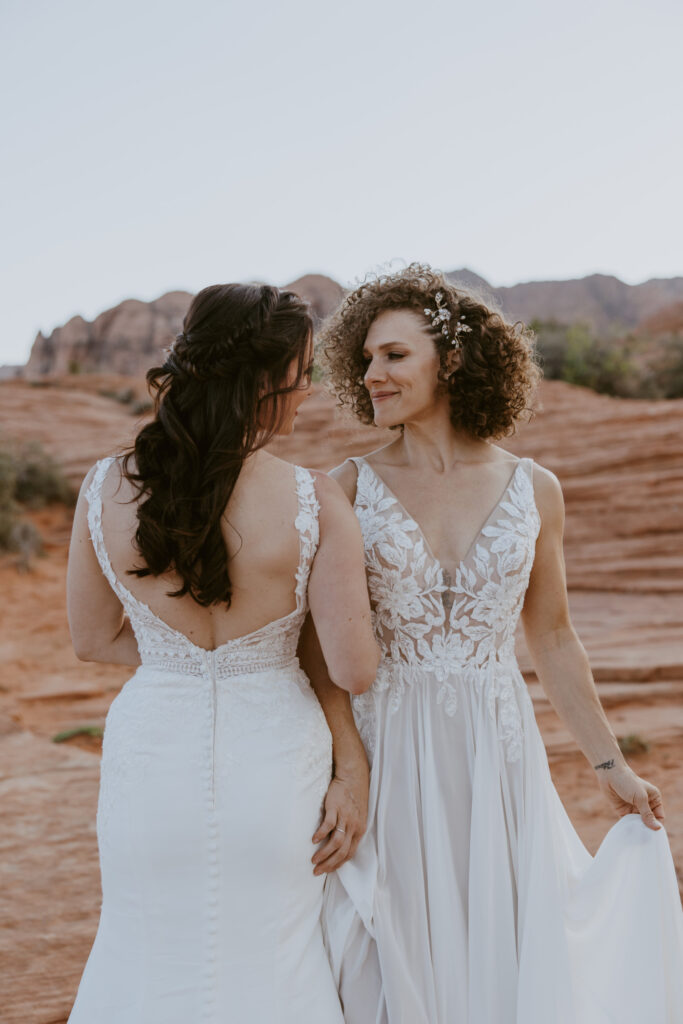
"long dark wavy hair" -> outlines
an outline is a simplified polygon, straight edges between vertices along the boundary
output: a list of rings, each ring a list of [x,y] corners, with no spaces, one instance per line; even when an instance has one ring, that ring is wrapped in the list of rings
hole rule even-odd
[[[141,429],[131,447],[124,453],[122,472],[138,491],[136,543],[145,564],[126,571],[138,577],[158,576],[172,569],[182,580],[182,585],[168,596],[190,595],[202,606],[231,602],[232,590],[221,520],[246,457],[269,442],[283,424],[283,397],[310,381],[309,349],[314,325],[307,303],[291,292],[260,284],[210,285],[196,295],[183,322],[183,328],[161,366],[150,369],[145,377],[154,400],[155,418]],[[297,369],[291,380],[293,363]]]

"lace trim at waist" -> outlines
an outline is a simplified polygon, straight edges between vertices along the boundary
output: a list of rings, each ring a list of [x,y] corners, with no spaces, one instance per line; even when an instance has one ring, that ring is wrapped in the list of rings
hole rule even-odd
[[[182,676],[226,678],[260,673],[292,667],[298,670],[299,666],[296,654],[285,652],[267,657],[237,657],[224,654],[219,650],[215,652],[205,652],[206,657],[199,655],[190,659],[181,657],[166,657],[141,651],[141,668]]]

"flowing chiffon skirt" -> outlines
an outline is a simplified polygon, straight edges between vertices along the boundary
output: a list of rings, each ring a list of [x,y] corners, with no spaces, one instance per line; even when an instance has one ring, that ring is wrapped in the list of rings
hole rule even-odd
[[[665,830],[650,831],[636,814],[620,819],[610,830],[593,859],[575,832],[551,781],[546,754],[526,687],[516,664],[502,688],[494,677],[473,683],[455,675],[448,681],[458,712],[448,715],[436,697],[443,682],[428,671],[412,667],[398,707],[391,707],[392,686],[378,686],[356,701],[357,720],[372,761],[369,825],[356,857],[327,880],[323,917],[327,947],[342,1000],[346,1024],[644,1024],[683,1023],[683,918],[674,867]],[[521,723],[521,749],[515,750],[500,739],[511,734],[506,719]]]

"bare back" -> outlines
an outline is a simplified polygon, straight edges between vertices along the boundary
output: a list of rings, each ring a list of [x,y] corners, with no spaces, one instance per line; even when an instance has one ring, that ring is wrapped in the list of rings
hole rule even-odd
[[[133,542],[137,526],[135,489],[121,474],[118,462],[112,466],[104,482],[102,493],[102,527],[105,544],[115,574],[132,594],[172,628],[184,634],[197,646],[211,650],[233,639],[250,633],[293,612],[296,606],[295,579],[300,557],[300,537],[295,525],[298,507],[294,466],[263,452],[258,452],[246,462],[224,514],[222,524],[233,594],[230,609],[223,604],[204,608],[188,594],[180,598],[167,595],[179,587],[181,580],[175,573],[140,578],[127,574],[127,570],[145,564]]]

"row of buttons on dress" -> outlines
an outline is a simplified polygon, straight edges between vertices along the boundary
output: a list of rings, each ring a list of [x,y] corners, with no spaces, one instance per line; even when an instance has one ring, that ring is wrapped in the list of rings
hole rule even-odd
[[[219,833],[215,802],[215,754],[217,699],[216,666],[215,651],[207,651],[202,653],[209,680],[209,712],[206,747],[208,756],[204,776],[207,798],[207,852],[208,874],[207,897],[207,937],[206,958],[203,975],[204,979],[203,1014],[205,1020],[213,1019],[215,1013],[217,944],[219,927],[219,895],[220,877],[219,854]]]

